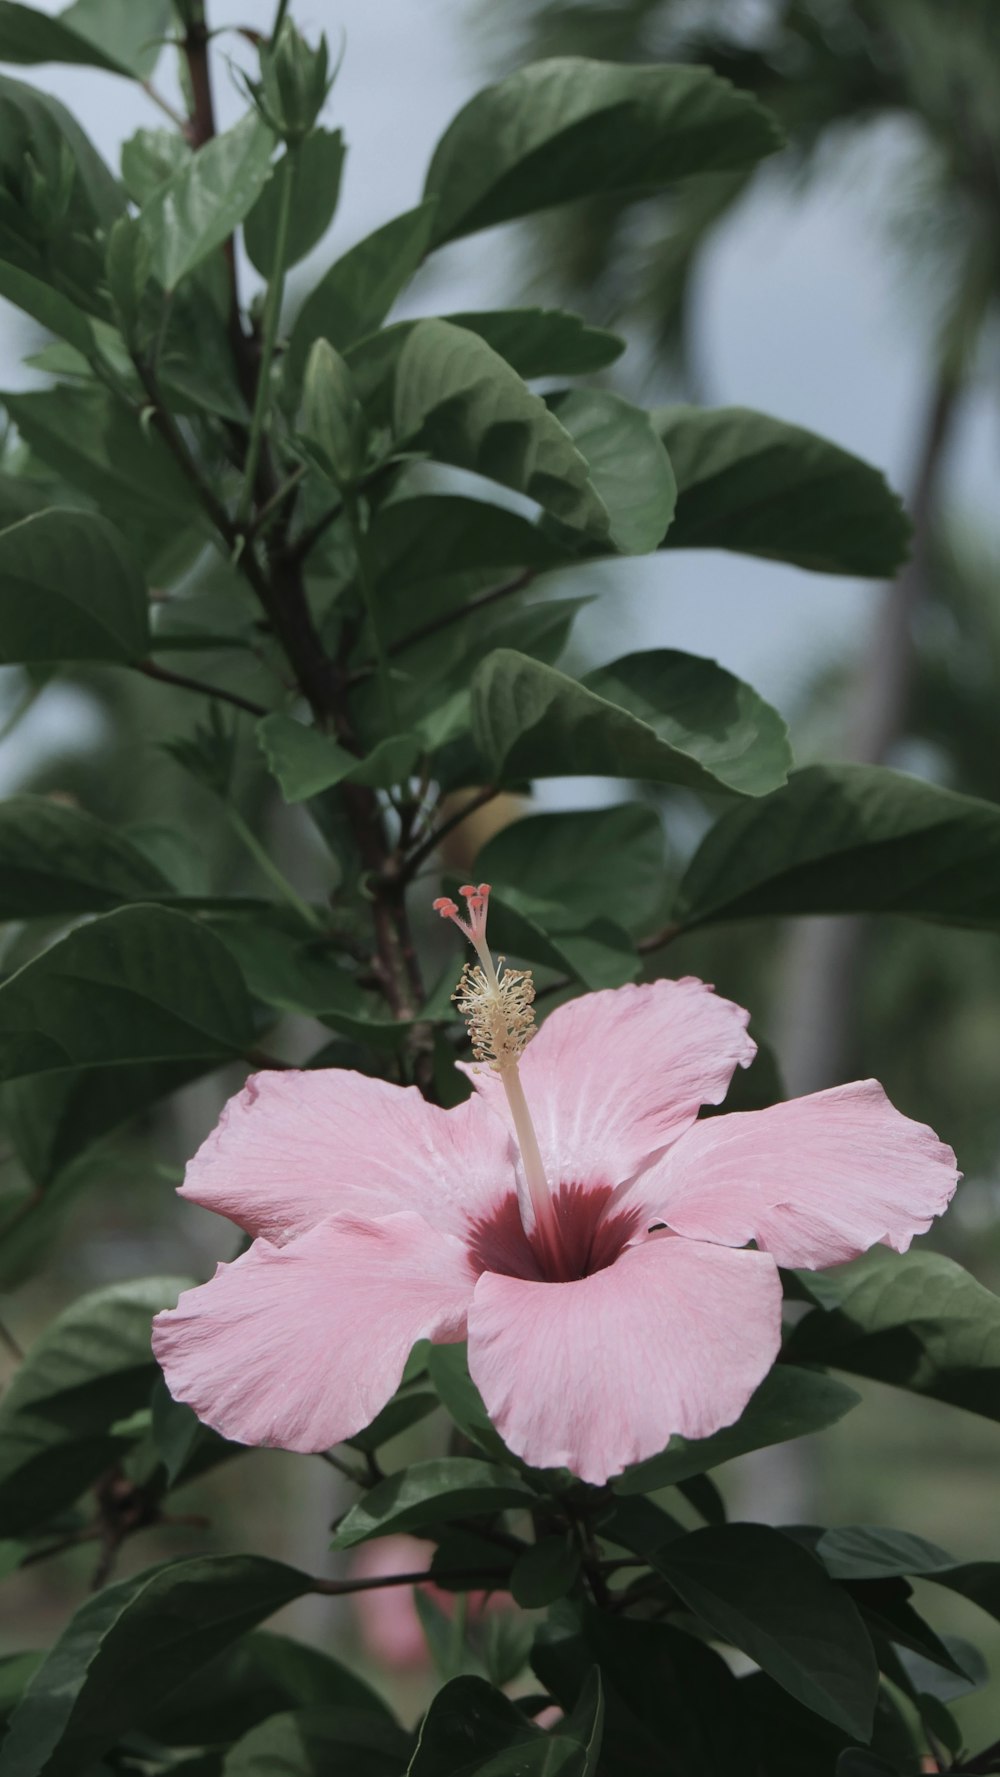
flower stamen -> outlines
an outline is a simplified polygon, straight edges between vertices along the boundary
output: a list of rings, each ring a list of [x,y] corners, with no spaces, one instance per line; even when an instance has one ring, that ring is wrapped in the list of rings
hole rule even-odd
[[[518,1068],[518,1059],[534,1032],[534,984],[531,972],[509,969],[501,956],[497,970],[486,937],[490,884],[464,885],[459,891],[466,903],[467,919],[462,917],[454,900],[441,896],[433,903],[434,909],[457,926],[475,949],[480,965],[466,964],[453,999],[468,1025],[474,1057],[500,1075],[520,1149],[528,1201],[524,1201],[519,1187],[519,1207],[525,1231],[539,1240],[553,1258],[558,1256],[560,1246],[550,1190]]]

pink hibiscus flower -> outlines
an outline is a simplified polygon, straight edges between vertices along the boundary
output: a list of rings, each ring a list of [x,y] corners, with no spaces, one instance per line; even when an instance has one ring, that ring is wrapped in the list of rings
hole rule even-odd
[[[849,1084],[757,1112],[697,1119],[700,1107],[722,1102],[735,1069],[754,1057],[746,1012],[693,978],[588,993],[554,1011],[534,1035],[530,975],[496,968],[486,946],[487,885],[466,889],[468,924],[449,900],[434,904],[463,928],[480,957],[458,990],[477,1058],[472,1099],[447,1112],[424,1101],[418,1091],[343,1070],[261,1073],[250,1079],[189,1165],[181,1194],[230,1218],[254,1237],[251,1248],[154,1320],[154,1347],[172,1393],[231,1441],[319,1452],[365,1428],[393,1394],[415,1341],[468,1342],[469,1368],[491,1418],[511,1450],[535,1467],[563,1467],[596,1484],[664,1448],[672,1434],[702,1439],[737,1419],[779,1351],[782,1293],[777,1266],[819,1268],[849,1260],[879,1241],[903,1252],[948,1204],[957,1180],[953,1153],[929,1129],[897,1113],[876,1081]]]

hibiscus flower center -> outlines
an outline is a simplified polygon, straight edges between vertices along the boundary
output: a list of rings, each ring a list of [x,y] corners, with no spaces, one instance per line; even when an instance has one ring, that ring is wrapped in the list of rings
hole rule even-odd
[[[563,1282],[580,1280],[613,1264],[644,1223],[641,1210],[622,1210],[606,1214],[613,1187],[562,1183],[552,1195],[552,1210],[559,1243],[554,1250],[525,1229],[516,1192],[512,1191],[494,1213],[471,1224],[468,1239],[469,1254],[477,1269],[532,1281]]]
[[[562,1183],[553,1191],[547,1178],[517,1062],[534,1031],[534,985],[530,972],[506,968],[502,956],[497,969],[486,939],[490,884],[465,885],[459,890],[466,903],[467,918],[462,918],[456,903],[446,896],[433,901],[434,909],[457,925],[475,949],[479,966],[466,965],[454,1000],[467,1021],[475,1059],[500,1076],[521,1156],[524,1185],[513,1199],[525,1248],[550,1281],[584,1276],[612,1260],[590,1264],[589,1253],[597,1236],[598,1220],[605,1197],[595,1211],[596,1191]],[[509,1274],[531,1276],[535,1272],[518,1269]]]

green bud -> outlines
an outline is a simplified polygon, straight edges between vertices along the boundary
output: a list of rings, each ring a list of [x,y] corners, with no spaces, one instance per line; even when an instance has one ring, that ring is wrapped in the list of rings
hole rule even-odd
[[[330,74],[328,45],[324,35],[313,50],[290,21],[284,21],[276,39],[261,49],[261,81],[248,83],[255,103],[266,123],[290,146],[300,143],[314,127],[331,88],[334,77]]]
[[[310,460],[341,489],[356,482],[365,465],[367,454],[367,422],[356,392],[350,370],[342,357],[324,338],[314,343],[307,361],[298,429],[300,439]]]

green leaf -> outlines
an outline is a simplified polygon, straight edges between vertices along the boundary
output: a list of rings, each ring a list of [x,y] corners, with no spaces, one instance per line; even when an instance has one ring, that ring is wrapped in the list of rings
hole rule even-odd
[[[359,477],[365,465],[368,429],[348,364],[328,341],[319,338],[312,347],[306,365],[296,439],[311,462],[339,489],[351,486]]]
[[[342,1769],[353,1777],[398,1777],[411,1749],[411,1737],[385,1717],[325,1704],[276,1715],[258,1725],[227,1752],[222,1767],[223,1777],[326,1777],[327,1773]]]
[[[152,194],[141,214],[142,227],[150,245],[154,274],[166,292],[170,292],[211,253],[220,247],[253,207],[270,175],[274,136],[254,110],[231,129],[209,141]]]
[[[0,663],[64,660],[100,660],[126,663],[140,660],[149,648],[148,601],[144,582],[115,528],[96,514],[53,509],[33,515],[0,533]]]
[[[704,68],[676,66],[628,66],[567,57],[536,62],[477,94],[455,118],[435,150],[425,184],[425,194],[438,196],[433,239],[435,245],[496,223],[584,197],[608,193],[649,194],[682,177],[751,164],[781,145],[777,122],[755,100]]]
[[[616,550],[629,555],[653,551],[661,543],[673,517],[677,491],[671,462],[646,412],[608,391],[589,389],[574,390],[549,398],[549,406],[572,437],[588,465],[590,476],[610,516],[609,540]]]
[[[436,460],[470,470],[527,495],[569,527],[605,538],[611,525],[607,509],[590,480],[586,462],[561,424],[504,360],[476,335],[443,320],[431,319],[416,323],[400,352],[395,377],[392,424],[395,438],[414,450],[426,450]]]
[[[32,1528],[72,1504],[127,1446],[110,1429],[146,1402],[155,1369],[150,1343],[150,1322],[155,1311],[174,1304],[187,1279],[151,1278],[104,1288],[84,1296],[55,1318],[27,1355],[0,1402],[0,1524],[4,1536]]]
[[[285,259],[286,270],[301,261],[324,236],[336,211],[346,150],[341,132],[316,129],[306,136],[291,156],[286,150],[244,221],[244,240],[248,256],[257,271],[267,279],[274,273],[278,223],[284,184],[290,177],[293,181],[292,205]]]
[[[386,590],[389,615],[404,635],[424,621],[427,604],[447,578],[482,573],[496,582],[498,570],[542,569],[564,565],[572,558],[565,547],[541,530],[536,523],[504,508],[459,495],[431,494],[391,500],[373,514],[371,534],[380,591]]]
[[[44,1655],[40,1652],[11,1653],[0,1656],[0,1725],[5,1726],[31,1678],[42,1662]]]
[[[374,1537],[415,1530],[458,1516],[491,1514],[508,1507],[529,1505],[536,1496],[511,1470],[474,1458],[441,1458],[415,1463],[380,1482],[352,1507],[339,1525],[331,1548],[346,1549]]]
[[[97,353],[97,344],[90,318],[67,297],[27,271],[0,258],[0,296],[16,306],[46,329],[67,341],[87,359]]]
[[[0,1751],[0,1777],[79,1777],[154,1705],[250,1628],[311,1589],[311,1578],[289,1567],[254,1555],[223,1555],[170,1562],[113,1585],[89,1600],[77,1611],[29,1685]]]
[[[544,1537],[526,1550],[518,1558],[511,1573],[510,1590],[517,1604],[526,1609],[544,1608],[567,1595],[574,1587],[579,1576],[581,1563],[579,1553],[567,1536],[552,1535]]]
[[[843,1526],[824,1532],[815,1549],[833,1579],[848,1581],[873,1579],[894,1576],[934,1576],[959,1565],[951,1555],[922,1538],[908,1533],[865,1526]]]
[[[227,1746],[273,1715],[290,1710],[322,1704],[392,1722],[392,1715],[378,1694],[339,1661],[317,1648],[268,1631],[252,1631],[191,1674],[180,1686],[143,1713],[136,1724],[154,1740],[169,1746]]]
[[[92,66],[132,77],[133,69],[120,57],[106,51],[83,30],[74,28],[70,21],[83,10],[93,12],[93,5],[82,9],[79,5],[71,7],[63,16],[48,17],[31,7],[4,0],[0,7],[0,61],[28,65],[51,62]]]
[[[666,1452],[632,1467],[613,1484],[619,1494],[642,1493],[682,1482],[745,1453],[820,1431],[842,1419],[860,1400],[858,1393],[833,1378],[780,1363],[766,1377],[735,1424],[703,1440],[672,1439]]]
[[[380,327],[395,300],[411,279],[428,249],[434,202],[424,202],[366,236],[331,266],[300,307],[292,328],[286,362],[286,380],[293,389],[299,384],[312,343],[318,338],[325,338],[340,352]]]
[[[579,1745],[560,1730],[554,1737],[542,1733],[508,1698],[478,1677],[454,1677],[434,1698],[421,1726],[419,1741],[406,1777],[583,1777],[588,1768]]]
[[[863,765],[814,766],[795,772],[787,785],[758,807],[731,811],[712,828],[694,857],[680,887],[676,916],[687,925],[764,915],[869,912],[895,912],[978,929],[1000,930],[1000,810],[993,804],[959,794],[882,767]]]
[[[169,0],[144,0],[141,8],[132,0],[77,0],[60,14],[49,18],[32,7],[5,0],[0,6],[0,61],[29,65],[56,63],[91,66],[136,79],[147,78],[154,68],[170,17]]]
[[[430,1379],[444,1408],[464,1436],[484,1450],[488,1455],[502,1461],[509,1461],[510,1457],[499,1434],[492,1425],[478,1391],[469,1374],[466,1343],[431,1345],[427,1355],[427,1366]]]
[[[240,1055],[254,1041],[251,1010],[239,968],[221,942],[200,923],[181,914],[150,906],[137,906],[111,913],[73,931],[0,985],[0,1079],[57,1070],[197,1059],[222,1061]]]
[[[318,731],[281,714],[274,714],[259,721],[255,730],[269,769],[278,781],[286,801],[295,804],[345,781],[374,787],[386,787],[403,780],[410,775],[422,750],[422,742],[415,733],[392,736],[380,741],[370,754],[361,759]]]
[[[702,409],[686,406],[655,409],[650,419],[666,447],[677,478],[678,510],[665,544],[672,548],[719,548],[785,562],[817,572],[877,577],[891,576],[905,558],[911,529],[901,501],[877,470],[845,450],[804,429],[744,408]]]
[[[24,175],[24,159],[27,151],[51,196],[60,193],[65,204],[61,232],[78,231],[86,237],[109,227],[125,207],[124,193],[71,113],[57,100],[20,81],[0,75],[0,113],[4,123],[0,138],[0,163],[10,190],[19,192]],[[45,243],[46,250],[29,269],[39,270],[42,265],[70,273],[93,261],[66,255],[71,244],[54,229]],[[25,222],[7,212],[0,223],[0,257],[24,263],[19,252],[29,245],[30,237],[17,232]],[[71,189],[65,192],[68,149],[72,170]],[[91,290],[87,307],[95,300]]]
[[[784,780],[790,759],[785,726],[778,714],[749,688],[715,663],[666,649],[628,656],[577,681],[512,650],[500,649],[488,657],[474,673],[472,685],[474,734],[493,781],[515,783],[529,776],[594,775],[636,778],[743,795],[760,795]]]
[[[174,130],[141,128],[124,142],[121,151],[122,178],[133,202],[141,206],[184,165],[190,162],[192,151],[184,137]]]
[[[593,374],[617,360],[625,350],[625,341],[616,334],[591,325],[572,311],[532,307],[487,311],[463,312],[445,315],[441,319],[477,334],[525,379],[553,376],[580,376]]]
[[[816,1713],[863,1740],[870,1738],[879,1677],[871,1642],[853,1602],[826,1574],[813,1557],[781,1532],[762,1525],[740,1524],[698,1530],[665,1546],[656,1557],[656,1567],[714,1634],[746,1653],[782,1687]]]
[[[953,1261],[925,1249],[898,1256],[878,1247],[851,1264],[820,1274],[797,1274],[806,1297],[820,1305],[791,1332],[786,1349],[791,1361],[820,1362],[938,1399],[1000,1423],[1000,1300]]]
[[[403,1390],[387,1403],[367,1428],[346,1441],[363,1452],[374,1452],[437,1409],[439,1404],[437,1396],[427,1391],[413,1391]]]
[[[55,388],[0,395],[22,438],[41,461],[94,502],[144,558],[175,539],[180,529],[204,524],[195,494],[160,437],[143,425],[139,417],[104,388],[97,385],[75,387],[64,384]]]
[[[168,882],[128,840],[89,815],[70,806],[34,796],[19,796],[0,803],[0,920],[104,911],[123,903],[171,892]]]
[[[1000,1622],[1000,1561],[956,1562],[950,1555],[925,1539],[902,1532],[864,1526],[846,1526],[824,1532],[816,1545],[816,1553],[834,1578],[851,1582],[904,1576],[924,1578],[967,1599]]]
[[[663,827],[656,810],[633,802],[605,809],[533,815],[508,825],[489,839],[476,858],[476,876],[490,882],[499,898],[537,922],[546,931],[556,935],[577,931],[593,921],[610,918],[630,933],[641,935],[656,917],[663,893],[665,869]],[[580,858],[588,859],[585,873],[579,869]]]

